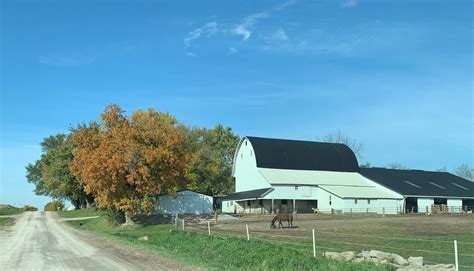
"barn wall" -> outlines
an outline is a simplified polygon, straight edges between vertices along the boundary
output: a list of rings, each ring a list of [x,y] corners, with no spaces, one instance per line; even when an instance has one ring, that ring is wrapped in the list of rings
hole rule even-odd
[[[271,187],[271,186],[260,173],[257,168],[255,154],[250,142],[248,139],[244,139],[241,143],[235,157],[234,164],[234,172],[236,192],[239,192]]]
[[[331,212],[331,209],[333,209],[337,212],[342,212],[344,207],[344,200],[333,194],[328,192],[325,190],[318,188],[317,193],[318,205],[318,209],[322,212]]]
[[[370,213],[374,213],[383,214],[385,210],[385,214],[395,214],[399,213],[403,211],[403,200],[381,199],[370,199],[370,201],[367,199],[357,199],[357,204],[355,199],[345,199],[345,203],[344,210],[346,212],[350,212],[352,208],[352,213],[363,212],[367,212],[367,208]]]
[[[448,211],[451,213],[458,213],[462,212],[462,199],[449,199],[449,198],[447,199]]]
[[[425,213],[428,207],[428,211],[431,212],[431,207],[434,203],[434,199],[432,198],[419,198],[417,199],[418,211],[420,213]]]
[[[158,214],[173,214],[177,213],[196,214],[213,214],[213,197],[201,194],[191,191],[182,191],[177,193],[177,197],[173,198],[171,195],[159,196],[157,202],[155,209]]]
[[[310,186],[306,186],[284,185],[274,185],[273,187],[274,189],[263,198],[268,199],[289,199],[294,200],[292,199],[303,200],[309,200],[314,199],[316,201],[319,188]]]

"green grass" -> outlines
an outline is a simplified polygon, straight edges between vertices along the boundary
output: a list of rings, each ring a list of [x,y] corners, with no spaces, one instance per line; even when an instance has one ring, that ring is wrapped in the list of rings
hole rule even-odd
[[[14,220],[14,218],[4,218],[0,217],[0,225],[4,225],[12,223]]]
[[[313,259],[311,250],[302,252],[295,246],[280,244],[276,245],[271,242],[259,240],[248,240],[236,237],[218,236],[211,236],[201,233],[176,230],[171,225],[161,225],[149,226],[137,225],[126,227],[116,227],[109,225],[105,217],[95,219],[67,222],[75,227],[134,246],[158,252],[159,254],[196,266],[214,269],[275,270],[389,270],[388,266],[365,263],[356,264],[336,261],[320,258]],[[141,241],[137,238],[148,235],[148,241]]]
[[[13,215],[22,213],[22,210],[20,209],[6,208],[4,209],[0,209],[0,215]]]
[[[95,216],[99,216],[101,215],[101,211],[97,209],[93,208],[88,208],[90,209],[83,209],[68,211],[59,211],[58,214],[60,217],[69,218],[88,217]]]

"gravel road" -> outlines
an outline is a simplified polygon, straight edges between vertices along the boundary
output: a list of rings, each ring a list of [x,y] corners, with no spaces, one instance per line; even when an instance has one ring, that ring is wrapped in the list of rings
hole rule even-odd
[[[16,223],[12,226],[7,226],[0,230],[0,270],[39,270],[43,269],[50,270],[149,270],[192,269],[149,252],[135,250],[106,239],[68,227],[59,219],[55,213],[43,212],[25,212],[17,217]]]

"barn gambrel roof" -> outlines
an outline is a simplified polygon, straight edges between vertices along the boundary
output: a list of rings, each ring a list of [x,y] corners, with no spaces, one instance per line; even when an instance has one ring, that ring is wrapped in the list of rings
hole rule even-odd
[[[248,139],[250,142],[255,153],[257,167],[262,168],[301,170],[335,171],[342,172],[359,172],[360,170],[355,154],[349,147],[343,144],[335,143],[328,143],[308,141],[279,139],[265,138],[248,136],[243,138],[242,142]]]
[[[405,196],[421,197],[466,198],[474,198],[474,182],[469,181],[458,176],[445,172],[440,172],[417,170],[404,170],[380,168],[361,168],[361,174],[367,178],[384,186]]]

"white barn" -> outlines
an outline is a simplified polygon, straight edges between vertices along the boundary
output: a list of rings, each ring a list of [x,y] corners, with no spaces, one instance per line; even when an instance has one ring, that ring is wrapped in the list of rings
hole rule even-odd
[[[243,137],[239,143],[234,157],[233,174],[235,181],[236,193],[223,198],[222,211],[229,213],[243,212],[248,213],[274,213],[278,211],[289,212],[293,211],[304,212],[310,212],[314,207],[324,212],[366,212],[368,207],[373,212],[397,213],[403,211],[404,196],[361,175],[359,166],[355,155],[350,148],[342,144],[262,138],[256,137]]]
[[[182,190],[178,191],[176,197],[170,195],[157,196],[156,211],[157,214],[197,214],[195,215],[211,214],[214,212],[213,207],[213,197],[190,190]]]

